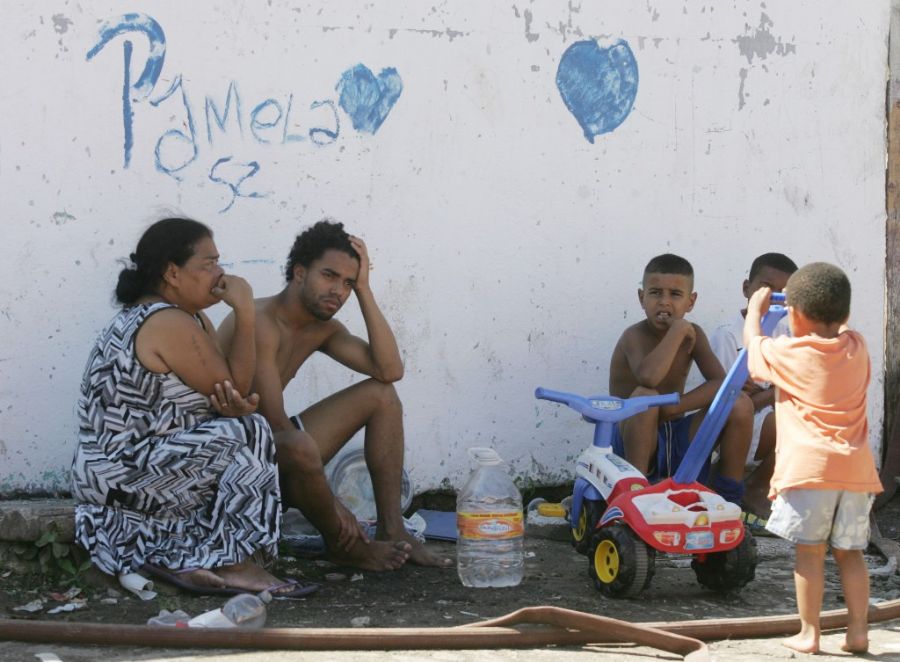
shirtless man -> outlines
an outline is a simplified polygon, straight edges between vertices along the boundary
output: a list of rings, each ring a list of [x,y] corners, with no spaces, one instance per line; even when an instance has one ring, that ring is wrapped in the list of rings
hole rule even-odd
[[[297,237],[287,261],[285,289],[273,296],[256,300],[256,366],[253,390],[260,395],[259,410],[274,428],[283,502],[299,509],[323,535],[331,561],[373,571],[398,569],[408,560],[418,564],[448,567],[453,561],[434,554],[405,531],[400,505],[404,445],[401,403],[392,384],[403,377],[403,364],[393,332],[379,309],[369,285],[369,257],[363,240],[347,234],[340,223],[320,221]],[[330,490],[323,468],[359,429],[365,428],[364,455],[372,480],[378,519],[375,540],[369,540],[354,516]],[[287,415],[282,392],[304,362],[317,350],[351,369],[370,377],[322,400],[294,416]],[[353,291],[356,295],[367,330],[368,341],[350,334],[344,325],[333,318]],[[233,316],[229,314],[218,331],[225,347],[229,346],[233,331]]]
[[[660,480],[674,474],[725,376],[725,372],[714,354],[702,328],[683,318],[692,310],[697,296],[693,289],[693,269],[688,261],[676,255],[666,254],[653,258],[646,266],[638,296],[646,318],[626,329],[618,341],[611,360],[609,389],[612,395],[623,398],[677,392],[682,393],[679,405],[652,408],[619,423],[612,449],[653,480]],[[742,393],[735,402],[719,439],[720,457],[717,474],[711,487],[725,499],[739,505],[743,492],[744,463],[750,443],[753,407],[749,397]],[[685,393],[685,382],[692,363],[696,363],[706,382]]]

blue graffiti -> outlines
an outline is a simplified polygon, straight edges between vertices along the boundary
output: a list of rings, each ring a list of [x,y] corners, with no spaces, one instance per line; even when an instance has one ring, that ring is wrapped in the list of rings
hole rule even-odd
[[[339,105],[351,119],[353,127],[358,131],[374,134],[384,121],[401,94],[403,87],[401,79],[395,68],[384,68],[377,78],[366,65],[358,64],[343,73],[335,88],[340,94]]]
[[[86,60],[90,61],[101,51],[106,44],[119,35],[134,32],[144,32],[149,40],[149,52],[143,71],[133,86],[131,84],[131,61],[133,45],[128,39],[123,43],[124,57],[124,77],[122,98],[123,108],[124,140],[124,168],[129,167],[133,142],[133,126],[134,120],[133,103],[149,96],[159,77],[165,59],[166,43],[162,27],[152,18],[143,14],[129,13],[113,21],[108,21],[100,26],[98,42],[86,53]]]
[[[230,189],[232,196],[230,202],[219,213],[223,213],[227,211],[231,208],[238,197],[258,198],[265,197],[263,193],[253,192],[247,193],[240,191],[241,184],[247,179],[254,176],[260,169],[259,163],[253,161],[245,163],[232,162],[232,156],[219,158],[212,167],[209,174],[209,178],[211,181],[225,185]],[[217,171],[220,170],[220,166],[228,166],[227,170],[237,175],[236,179],[233,182],[219,176]]]
[[[610,132],[619,126],[631,112],[636,96],[638,84],[638,69],[634,55],[626,41],[620,40],[609,48],[601,48],[595,40],[586,40],[573,43],[563,54],[558,67],[556,82],[562,99],[581,127],[587,140],[592,143],[597,135]]]
[[[157,141],[154,152],[155,158],[155,165],[157,170],[179,180],[178,173],[192,163],[199,156],[199,150],[196,138],[196,132],[193,114],[182,79],[180,74],[175,77],[170,88],[158,98],[150,100],[151,105],[155,107],[170,97],[177,91],[181,91],[182,103],[186,113],[186,122],[189,130],[189,134],[177,129],[170,129],[164,132]],[[171,144],[171,140],[182,143],[182,147],[190,147],[190,155],[179,163],[175,163],[170,166],[164,163],[163,147],[164,143]]]
[[[158,108],[164,103],[175,127],[164,131],[156,140],[153,154],[155,169],[181,182],[187,168],[197,161],[205,150],[216,150],[219,138],[237,133],[241,140],[267,146],[308,142],[318,149],[335,143],[340,136],[341,124],[336,102],[331,99],[312,100],[307,107],[305,131],[293,115],[302,112],[302,104],[295,103],[294,93],[262,99],[247,114],[238,83],[231,80],[223,98],[204,94],[202,104],[195,105],[181,73],[173,74],[171,84],[161,93],[153,94],[160,77],[166,54],[166,39],[161,27],[150,15],[130,13],[101,24],[97,42],[85,55],[88,62],[117,36],[142,32],[149,39],[149,51],[142,71],[136,80],[132,81],[133,42],[127,39],[123,43],[124,64],[122,96],[124,169],[130,166],[135,135],[135,104],[147,100],[151,108]],[[336,87],[340,92],[340,106],[350,116],[355,130],[375,134],[402,92],[402,81],[394,68],[384,69],[377,78],[365,65],[360,64],[344,72]],[[207,176],[210,181],[228,187],[232,198],[220,214],[229,211],[239,197],[254,198],[265,197],[264,193],[243,191],[247,180],[260,172],[258,160],[234,161],[232,155],[211,154],[206,156],[213,164]]]
[[[235,107],[236,122],[241,135],[243,137],[243,126],[241,108],[241,100],[238,92],[236,83],[232,81],[229,86],[226,96],[224,111],[220,114],[214,100],[207,95],[205,102],[205,112],[207,128],[207,138],[209,145],[213,145],[212,124],[210,114],[212,113],[213,119],[221,132],[226,132],[226,123],[230,114],[233,100]]]

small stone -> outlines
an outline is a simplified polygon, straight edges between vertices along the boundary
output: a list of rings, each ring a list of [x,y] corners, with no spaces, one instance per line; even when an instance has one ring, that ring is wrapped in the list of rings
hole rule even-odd
[[[353,582],[360,581],[364,579],[364,578],[363,574],[359,573],[358,573],[351,576],[350,581]]]
[[[370,626],[371,621],[371,617],[367,616],[363,616],[359,617],[355,617],[350,619],[351,627],[356,628],[362,628]]]
[[[325,576],[326,581],[336,582],[345,580],[347,577],[345,574],[337,572],[333,572],[331,573],[327,573]]]

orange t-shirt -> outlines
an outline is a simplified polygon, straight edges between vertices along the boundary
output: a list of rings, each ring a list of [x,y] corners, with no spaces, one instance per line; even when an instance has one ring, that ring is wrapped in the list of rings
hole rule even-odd
[[[775,468],[770,484],[769,499],[784,490],[795,488],[818,489],[839,489],[856,492],[880,493],[882,488],[868,442],[867,393],[870,377],[870,362],[864,339],[858,332],[848,330],[831,339],[812,336],[771,338],[759,336],[748,345],[748,368],[753,379],[770,382],[776,386],[776,421],[777,431]]]

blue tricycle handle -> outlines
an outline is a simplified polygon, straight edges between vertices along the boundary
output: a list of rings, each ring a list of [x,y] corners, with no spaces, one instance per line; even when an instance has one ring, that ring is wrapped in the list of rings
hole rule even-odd
[[[586,419],[592,422],[618,422],[646,410],[651,407],[679,404],[680,399],[680,393],[674,393],[652,396],[641,396],[625,399],[604,395],[600,395],[585,397],[572,393],[550,390],[539,386],[535,391],[535,397],[564,404],[578,412]]]
[[[696,480],[706,461],[710,456],[714,445],[725,424],[736,399],[741,392],[749,376],[749,370],[747,364],[746,348],[742,348],[723,382],[673,478],[674,482],[680,484],[689,484]],[[770,336],[787,311],[784,305],[785,299],[784,293],[772,293],[769,310],[761,321],[761,330],[764,335]]]
[[[600,395],[585,397],[576,394],[551,390],[539,387],[535,391],[536,398],[554,401],[565,404],[581,414],[585,421],[595,423],[593,445],[602,448],[611,447],[613,438],[615,423],[642,412],[651,407],[679,404],[680,394],[676,392],[668,394],[651,396],[639,396],[626,399],[605,395]]]

